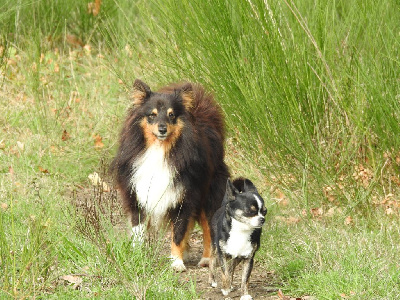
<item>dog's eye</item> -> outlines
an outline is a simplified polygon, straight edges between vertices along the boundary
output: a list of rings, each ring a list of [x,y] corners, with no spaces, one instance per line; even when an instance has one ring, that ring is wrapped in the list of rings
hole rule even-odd
[[[257,209],[253,204],[250,208],[251,211],[253,212],[257,212]]]
[[[174,117],[175,119],[175,114],[171,112],[168,114],[169,118],[173,119]]]
[[[151,119],[153,119],[158,115],[156,113],[152,113],[149,115],[147,116]]]

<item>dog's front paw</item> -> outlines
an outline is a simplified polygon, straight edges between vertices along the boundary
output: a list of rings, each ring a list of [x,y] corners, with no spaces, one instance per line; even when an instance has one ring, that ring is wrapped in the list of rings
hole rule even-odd
[[[253,299],[251,295],[247,294],[248,295],[242,295],[240,299],[241,300],[252,300]]]
[[[225,296],[226,296],[231,292],[232,288],[228,288],[230,289],[221,289],[222,294]]]
[[[217,286],[217,282],[214,280],[209,280],[209,283],[211,287],[216,288]]]
[[[209,264],[210,258],[208,257],[202,257],[198,264],[198,267],[205,267],[209,266]]]
[[[176,272],[182,272],[186,271],[186,268],[184,264],[182,259],[172,257],[172,261],[171,266]]]

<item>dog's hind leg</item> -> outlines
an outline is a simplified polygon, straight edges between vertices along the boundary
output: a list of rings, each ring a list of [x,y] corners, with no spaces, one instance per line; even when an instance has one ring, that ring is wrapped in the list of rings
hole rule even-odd
[[[199,222],[203,232],[203,254],[201,259],[198,264],[199,267],[204,267],[208,266],[210,262],[211,250],[211,235],[209,223],[205,213],[203,209],[200,214]]]
[[[183,262],[183,258],[185,251],[188,247],[188,241],[193,228],[195,223],[193,217],[185,220],[182,219],[178,222],[172,223],[171,246],[171,251],[172,267],[175,271],[182,272],[187,270]]]

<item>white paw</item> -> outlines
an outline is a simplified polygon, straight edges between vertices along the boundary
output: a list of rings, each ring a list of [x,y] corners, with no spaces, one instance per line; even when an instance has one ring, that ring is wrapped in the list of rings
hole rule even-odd
[[[230,293],[231,289],[221,289],[222,294],[225,296],[226,296]]]
[[[173,262],[172,260],[171,267],[177,272],[182,272],[186,271],[186,268],[184,264],[182,259],[172,257]]]
[[[198,264],[198,267],[205,267],[209,266],[209,264],[210,258],[206,257],[202,257]]]
[[[251,295],[248,294],[246,295],[241,296],[240,300],[252,300],[253,299]]]
[[[144,241],[144,226],[143,224],[139,224],[139,225],[132,227],[131,235],[132,239],[132,246],[134,247],[138,245],[141,245]]]
[[[213,281],[212,283],[211,281],[211,286],[214,288],[218,287],[217,286],[217,282]]]

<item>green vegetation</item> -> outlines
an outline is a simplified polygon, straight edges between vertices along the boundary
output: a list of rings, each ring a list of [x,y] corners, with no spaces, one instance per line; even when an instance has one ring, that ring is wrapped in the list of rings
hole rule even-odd
[[[129,104],[129,89],[135,78],[141,78],[154,89],[171,81],[188,80],[200,82],[212,90],[224,109],[228,129],[227,160],[234,176],[244,175],[254,180],[265,198],[269,209],[268,221],[264,229],[262,250],[256,255],[260,266],[274,275],[274,286],[290,296],[312,295],[320,299],[396,299],[400,297],[399,267],[400,239],[399,225],[400,185],[400,36],[398,30],[400,7],[398,1],[299,1],[224,1],[175,1],[171,0],[133,1],[58,1],[46,0],[22,1],[0,0],[0,298],[102,298],[195,299],[202,296],[193,279],[182,282],[169,268],[161,245],[131,247],[120,207],[114,191],[103,193],[87,179],[95,170],[102,176],[110,159],[115,152],[119,127]]]

